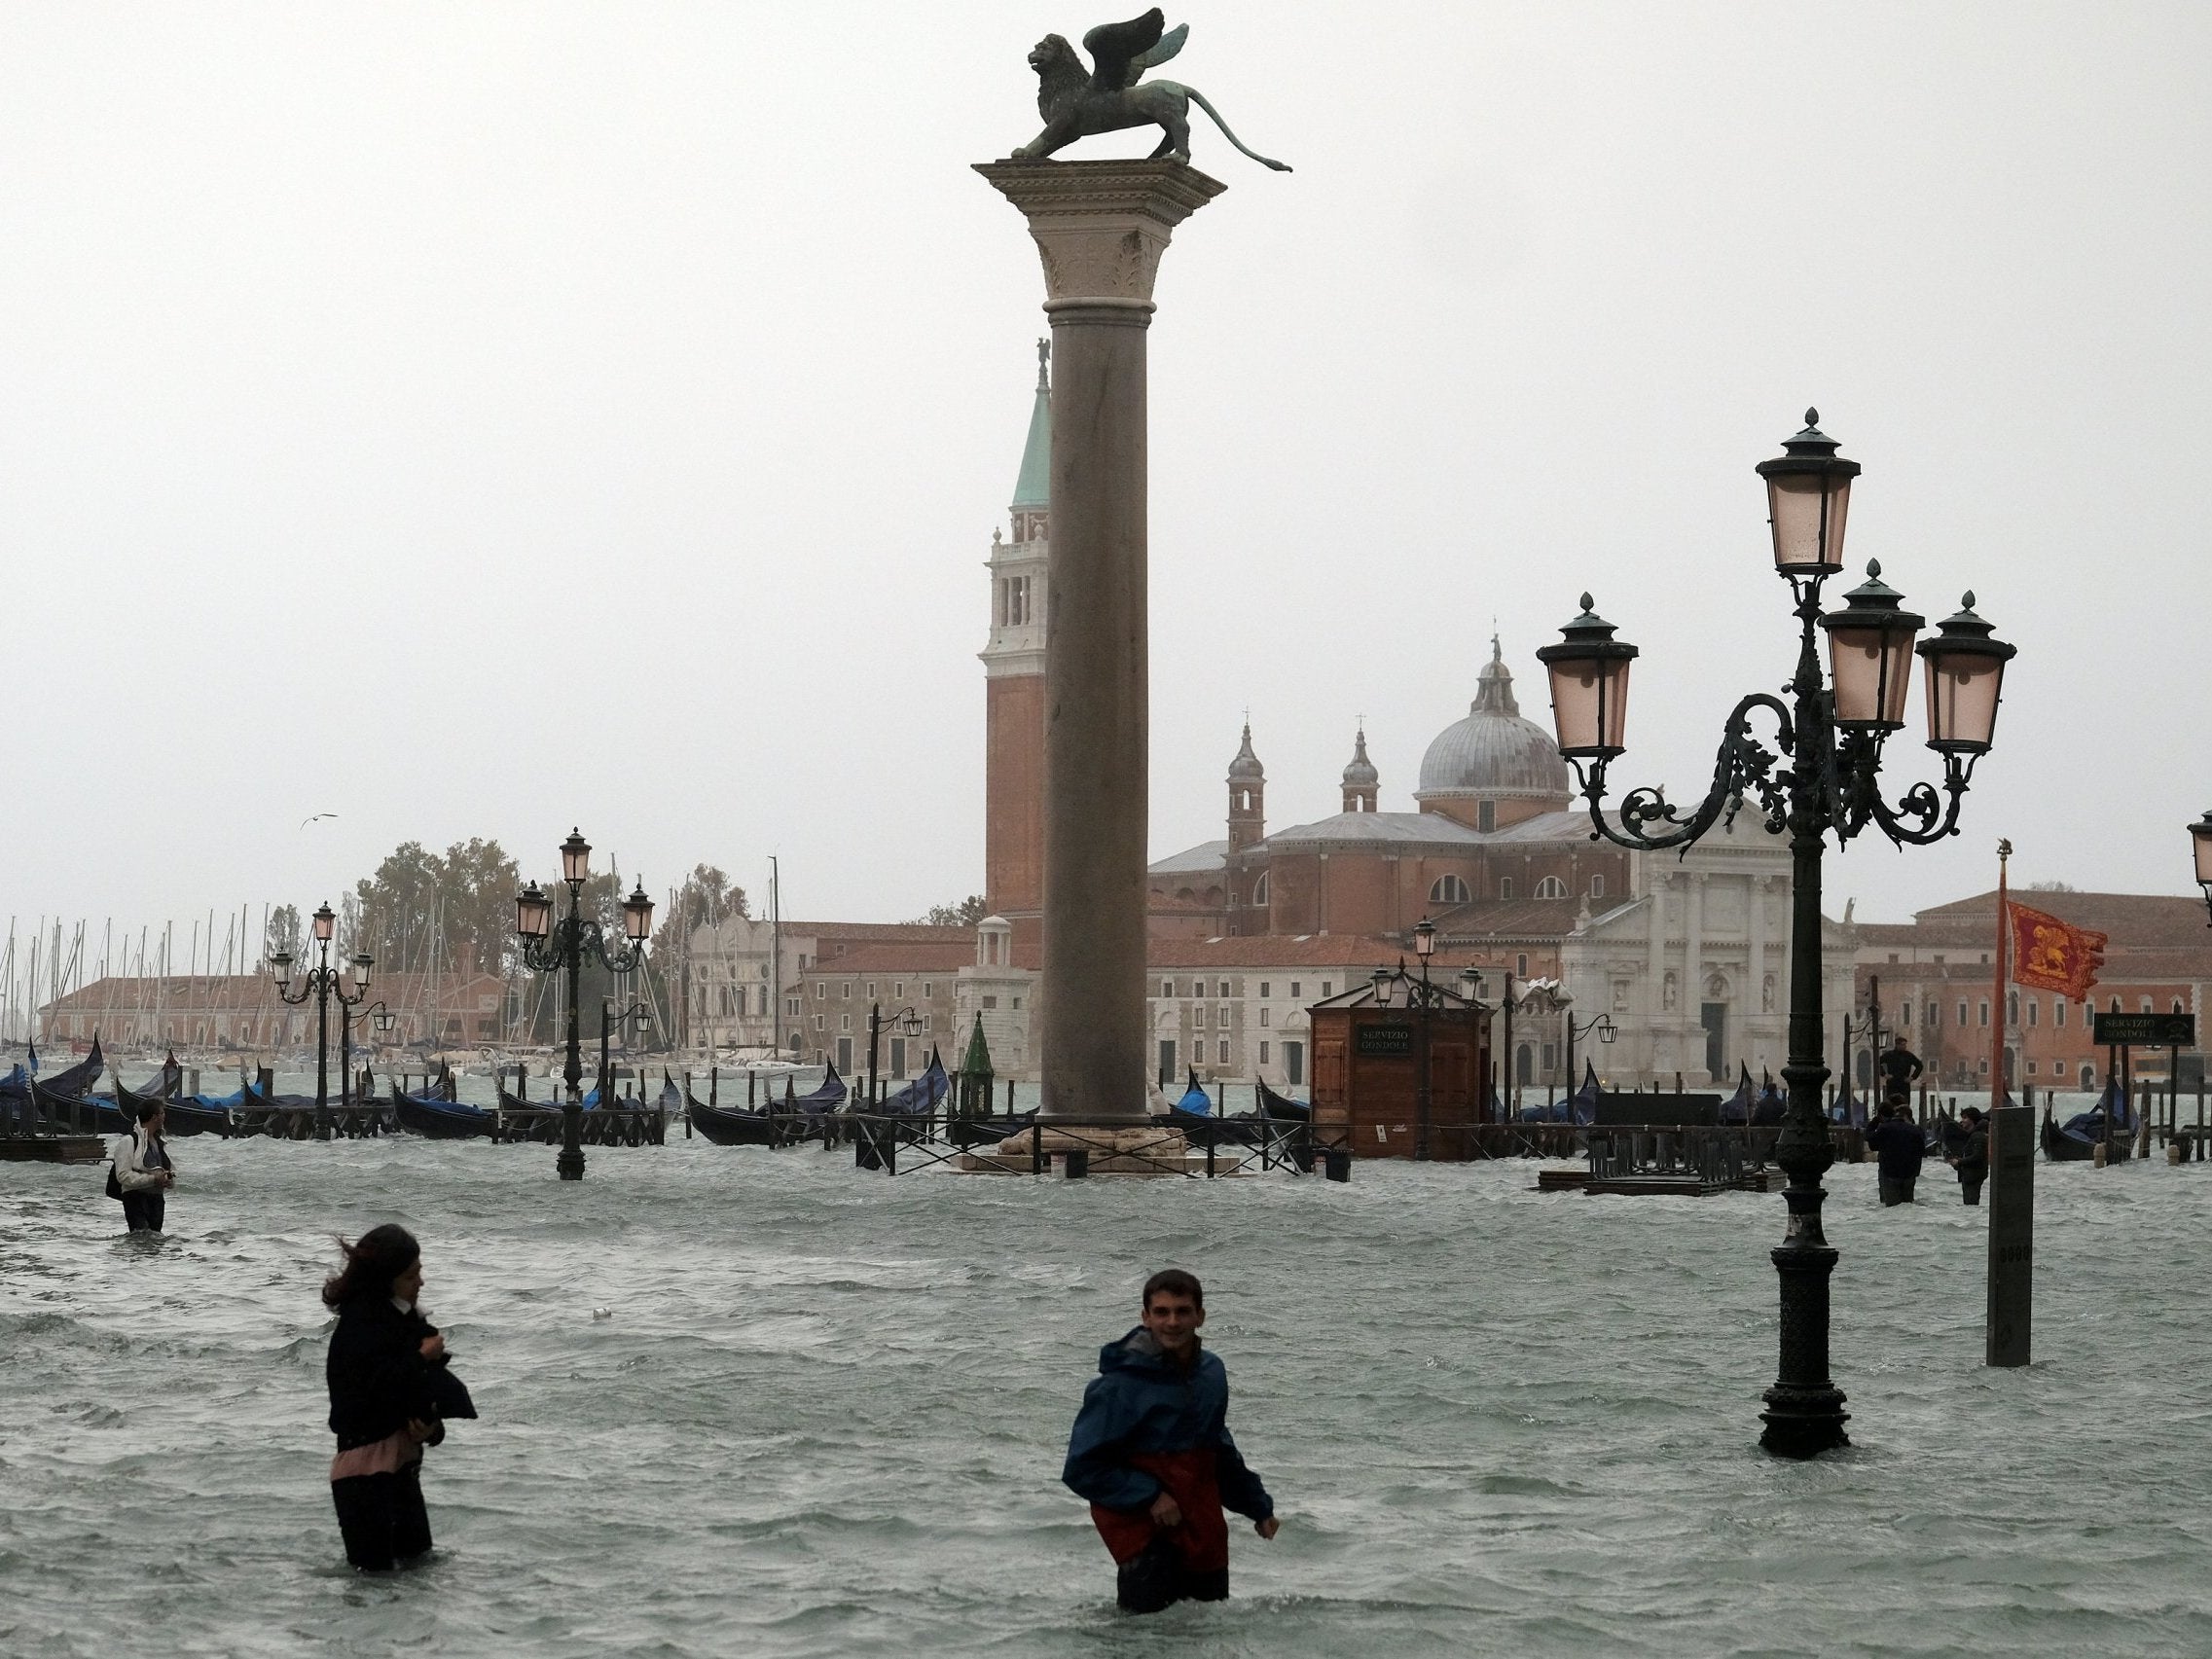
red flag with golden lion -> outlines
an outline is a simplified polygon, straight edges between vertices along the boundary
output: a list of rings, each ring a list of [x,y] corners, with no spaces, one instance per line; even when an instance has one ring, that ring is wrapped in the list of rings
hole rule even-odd
[[[2054,991],[2072,999],[2081,999],[2095,983],[2103,964],[2108,936],[2102,932],[2080,928],[2034,909],[2009,902],[2007,906],[2013,931],[2013,981],[2022,987]]]

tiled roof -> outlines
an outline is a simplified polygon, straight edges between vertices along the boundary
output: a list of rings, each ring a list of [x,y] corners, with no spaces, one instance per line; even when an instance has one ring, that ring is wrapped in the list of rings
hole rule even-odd
[[[2202,898],[2156,894],[2132,894],[2029,889],[2013,889],[2013,902],[2040,910],[2071,924],[2107,932],[2114,945],[2204,948],[2208,930]],[[1997,894],[1991,889],[1971,897],[1916,913],[1917,938],[1924,940],[1937,931],[1948,936],[1988,938],[1993,936]]]
[[[1184,968],[1338,968],[1364,973],[1376,965],[1395,964],[1398,957],[1413,955],[1406,946],[1393,939],[1349,934],[1315,934],[1311,935],[1266,935],[1198,939],[1152,939],[1146,946],[1147,966],[1155,970]]]
[[[1581,901],[1571,897],[1558,899],[1476,900],[1432,917],[1444,940],[1472,938],[1559,939],[1573,930],[1578,916]]]
[[[1205,842],[1150,864],[1147,872],[1152,875],[1195,874],[1214,873],[1224,870],[1229,843],[1225,839]]]
[[[925,940],[865,944],[844,954],[816,961],[805,971],[816,976],[845,976],[861,973],[954,972],[976,961],[976,948],[972,934],[952,941]]]
[[[783,933],[854,942],[892,940],[912,942],[963,940],[973,944],[974,928],[958,925],[939,925],[922,922],[823,922],[785,920],[780,924]]]
[[[1437,812],[1344,812],[1311,823],[1292,826],[1268,837],[1264,845],[1270,848],[1318,843],[1356,844],[1419,843],[1436,845],[1481,845],[1492,839]]]

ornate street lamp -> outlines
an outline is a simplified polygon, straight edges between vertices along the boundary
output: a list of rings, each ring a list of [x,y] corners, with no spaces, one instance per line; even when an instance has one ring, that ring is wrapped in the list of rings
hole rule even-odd
[[[296,995],[291,993],[293,956],[289,951],[274,952],[270,958],[280,1002],[297,1007],[312,997],[317,1005],[317,1077],[315,1118],[316,1138],[330,1138],[327,1111],[328,1006],[334,997],[342,1006],[342,1018],[367,996],[375,958],[366,953],[357,953],[344,970],[329,963],[329,955],[337,919],[326,902],[311,917],[311,932],[317,952],[316,964],[308,970]],[[342,1099],[350,1103],[349,1050],[344,1064],[348,1074]]]
[[[1627,666],[1635,654],[1589,606],[1563,630],[1564,642],[1538,651],[1549,671],[1558,740],[1583,786],[1596,837],[1643,851],[1684,847],[1736,816],[1751,796],[1769,833],[1789,833],[1793,865],[1788,1105],[1775,1155],[1788,1176],[1786,1241],[1771,1253],[1780,1278],[1780,1362],[1777,1382],[1764,1395],[1762,1446],[1783,1456],[1810,1457],[1846,1443],[1844,1396],[1829,1375],[1829,1281],[1837,1256],[1821,1232],[1822,1175],[1834,1157],[1820,1102],[1827,1077],[1821,986],[1821,882],[1826,836],[1842,845],[1872,825],[1899,845],[1927,845],[1953,834],[1976,761],[1990,748],[2005,665],[2015,654],[1973,609],[1973,597],[1916,651],[1926,665],[1930,749],[1943,758],[1943,783],[1916,782],[1892,806],[1879,793],[1883,742],[1903,725],[1909,654],[1922,623],[1880,579],[1877,564],[1837,613],[1821,614],[1821,584],[1841,569],[1848,498],[1859,464],[1842,459],[1809,410],[1806,428],[1785,443],[1785,454],[1756,468],[1766,484],[1776,570],[1792,585],[1799,626],[1799,656],[1785,701],[1761,692],[1743,698],[1728,716],[1708,796],[1686,815],[1650,786],[1629,791],[1611,820],[1604,810],[1607,765],[1624,749]],[[1775,722],[1771,747],[1750,732],[1755,712]],[[1816,631],[1829,635],[1832,684],[1822,675]]]
[[[364,1008],[356,1016],[353,1006],[342,1000],[341,1038],[342,1069],[342,1101],[348,1104],[360,1103],[354,1089],[355,1076],[352,1066],[351,1020],[357,1018],[373,1022],[380,1041],[386,1040],[395,1019],[381,998]],[[358,954],[352,962],[355,980],[365,993],[371,957]]]
[[[924,1028],[924,1019],[912,1005],[887,1018],[882,1015],[880,1004],[872,1002],[869,1016],[867,1102],[872,1106],[878,1100],[878,1055],[880,1031],[887,1027],[910,1041],[920,1035]]]
[[[2212,919],[2212,811],[2207,811],[2202,819],[2189,826],[2194,845],[2195,878],[2203,891],[2207,903],[2208,919]],[[2212,925],[2212,920],[2208,920],[2208,925]]]
[[[635,972],[643,963],[654,905],[638,884],[622,907],[628,946],[610,946],[599,923],[581,915],[581,892],[589,875],[590,846],[574,828],[560,848],[563,880],[570,891],[568,914],[555,921],[553,901],[532,881],[516,898],[516,926],[526,964],[536,971],[564,973],[566,983],[565,1034],[567,1098],[563,1105],[563,1142],[556,1163],[561,1180],[581,1180],[586,1167],[581,1141],[582,1081],[579,1025],[579,980],[583,955],[587,947],[612,974]]]
[[[1435,926],[1425,915],[1413,929],[1415,951],[1421,965],[1421,1046],[1417,1100],[1417,1118],[1414,1161],[1429,1161],[1432,1112],[1432,990],[1430,980],[1430,963],[1435,948]]]

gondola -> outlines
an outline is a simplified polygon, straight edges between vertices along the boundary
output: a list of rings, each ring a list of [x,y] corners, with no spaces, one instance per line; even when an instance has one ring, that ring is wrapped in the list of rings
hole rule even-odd
[[[950,1079],[933,1045],[928,1062],[921,1074],[868,1109],[874,1116],[898,1120],[879,1127],[880,1132],[895,1134],[901,1142],[910,1144],[926,1137],[938,1111],[951,1095]]]
[[[2107,1144],[2107,1117],[2111,1116],[2108,1157],[2117,1162],[2128,1158],[2135,1127],[2125,1092],[2111,1083],[2096,1106],[2058,1125],[2047,1104],[2041,1131],[2043,1147],[2048,1161],[2093,1161],[2098,1146]]]
[[[171,1053],[161,1073],[146,1090],[132,1090],[118,1077],[116,1084],[118,1107],[134,1120],[141,1105],[158,1102],[163,1107],[165,1132],[180,1136],[212,1134],[228,1137],[234,1131],[229,1106],[242,1099],[242,1093],[229,1101],[181,1095],[182,1069]]]
[[[497,1123],[496,1113],[437,1096],[408,1093],[395,1083],[388,1090],[393,1115],[402,1131],[432,1139],[490,1137]]]
[[[50,1083],[31,1077],[29,1091],[38,1113],[51,1130],[80,1132],[115,1136],[128,1134],[136,1121],[112,1099],[89,1093],[107,1065],[96,1034],[86,1060],[56,1075]]]
[[[787,1101],[789,1108],[810,1117],[816,1117],[835,1110],[846,1102],[850,1095],[850,1088],[832,1064],[826,1064],[824,1080],[807,1096],[794,1098]]]
[[[663,1106],[667,1110],[682,1109],[699,1134],[716,1145],[775,1145],[780,1143],[779,1114],[771,1109],[725,1108],[698,1100],[674,1083],[664,1070]]]
[[[55,1074],[52,1080],[41,1085],[37,1077],[37,1058],[35,1046],[28,1049],[29,1064],[18,1064],[5,1079],[0,1079],[0,1112],[14,1118],[18,1133],[29,1133],[33,1120],[34,1108],[42,1110],[41,1094],[58,1097],[65,1108],[68,1102],[82,1098],[97,1080],[106,1065],[96,1033],[87,1059]]]
[[[1186,1069],[1186,1091],[1163,1112],[1152,1112],[1154,1126],[1180,1131],[1189,1145],[1259,1147],[1274,1133],[1263,1109],[1228,1114],[1215,1113],[1214,1102],[1196,1077],[1194,1068]]]
[[[1600,1086],[1592,1065],[1586,1062],[1584,1079],[1573,1093],[1541,1106],[1531,1105],[1523,1108],[1519,1116],[1522,1123],[1547,1123],[1588,1125],[1594,1122]]]

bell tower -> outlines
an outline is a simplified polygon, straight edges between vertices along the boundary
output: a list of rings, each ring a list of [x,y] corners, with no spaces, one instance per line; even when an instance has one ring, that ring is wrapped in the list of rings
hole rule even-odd
[[[1365,744],[1362,721],[1357,731],[1355,753],[1342,775],[1342,812],[1374,812],[1377,809],[1379,773],[1369,759]]]
[[[1227,836],[1229,851],[1232,855],[1264,840],[1264,769],[1252,749],[1249,720],[1244,726],[1240,750],[1229,766],[1226,780],[1228,788]]]
[[[987,734],[985,898],[988,911],[1011,923],[1015,938],[1033,945],[1040,936],[1043,884],[1044,650],[1049,551],[1049,468],[1051,442],[1049,341],[1037,342],[1037,378],[1027,437],[1009,514],[1011,540],[995,528],[987,566],[991,574],[991,630],[981,660],[985,666]]]

